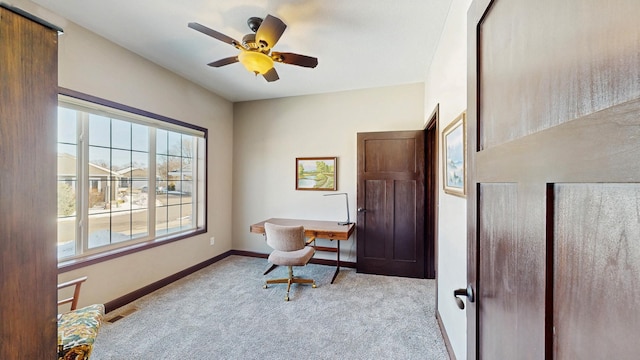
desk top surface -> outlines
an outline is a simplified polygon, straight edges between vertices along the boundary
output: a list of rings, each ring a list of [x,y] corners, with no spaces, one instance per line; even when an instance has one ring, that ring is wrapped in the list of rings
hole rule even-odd
[[[264,223],[267,222],[279,225],[290,226],[296,226],[301,225],[304,227],[306,236],[315,236],[318,238],[324,238],[338,240],[348,240],[355,228],[355,224],[343,225],[338,225],[337,221],[329,221],[311,220],[297,219],[271,218],[250,226],[250,232],[255,233],[262,234],[265,232],[264,227]]]

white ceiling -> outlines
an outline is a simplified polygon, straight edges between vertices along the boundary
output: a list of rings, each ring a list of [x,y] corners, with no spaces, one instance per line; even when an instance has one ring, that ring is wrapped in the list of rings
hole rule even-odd
[[[242,101],[321,93],[423,82],[438,42],[452,0],[201,0],[179,1],[153,0],[32,0],[36,3],[214,92],[231,101]],[[274,64],[281,80],[270,83],[250,73],[239,63],[217,68],[208,67],[207,63],[237,54],[237,50],[231,46],[187,27],[187,22],[197,22],[238,40],[251,31],[246,24],[248,18],[255,16],[264,18],[268,13],[279,18],[287,25],[287,29],[273,49],[279,52],[293,52],[318,58],[319,64],[313,69],[284,64]]]

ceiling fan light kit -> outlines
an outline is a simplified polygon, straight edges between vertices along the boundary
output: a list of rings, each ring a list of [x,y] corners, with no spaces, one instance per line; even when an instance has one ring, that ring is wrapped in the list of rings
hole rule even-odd
[[[273,68],[274,61],[268,56],[261,52],[249,51],[242,50],[238,56],[238,61],[249,71],[254,73],[263,75]]]
[[[276,44],[286,28],[286,24],[279,19],[271,15],[268,15],[263,19],[256,17],[252,17],[248,19],[247,23],[249,27],[255,34],[248,34],[244,36],[241,43],[230,37],[198,23],[190,22],[188,27],[226,43],[230,44],[240,51],[239,55],[221,59],[207,64],[213,67],[219,67],[239,62],[249,71],[253,73],[263,75],[266,81],[270,82],[278,80],[279,77],[274,67],[274,62],[295,65],[304,67],[315,68],[318,63],[317,58],[293,53],[285,53],[271,52],[271,48]]]

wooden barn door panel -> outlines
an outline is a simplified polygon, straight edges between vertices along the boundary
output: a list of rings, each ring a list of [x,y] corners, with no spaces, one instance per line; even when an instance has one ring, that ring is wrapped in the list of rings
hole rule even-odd
[[[553,306],[554,330],[554,359],[636,359],[640,353],[640,343],[637,338],[640,326],[640,283],[640,184],[571,184],[563,183],[554,185],[554,302]]]
[[[0,236],[0,352],[3,358],[22,359],[56,359],[57,268],[56,247],[56,152],[57,82],[57,31],[15,12],[7,7],[0,5]]]
[[[467,302],[468,359],[493,359],[511,358],[526,359],[637,358],[639,343],[630,334],[640,333],[640,320],[633,310],[638,307],[638,276],[640,264],[640,222],[638,218],[640,178],[640,73],[640,28],[636,24],[636,14],[640,13],[640,2],[633,0],[616,0],[605,3],[593,0],[542,1],[510,0],[475,0],[470,7],[468,23],[468,175],[468,278],[476,293],[475,302]]]
[[[543,221],[546,209],[544,198],[546,191],[546,187],[523,183],[481,183],[479,187],[478,214],[479,218],[478,251],[478,296],[482,303],[478,315],[479,324],[478,335],[484,354],[491,354],[490,358],[511,359],[538,359],[543,356],[544,344],[544,332],[539,330],[545,327],[545,230]],[[540,351],[530,351],[531,347]]]
[[[386,211],[376,211],[370,210],[363,214],[362,216],[366,225],[361,228],[363,229],[358,231],[358,235],[367,238],[367,242],[362,247],[362,255],[364,258],[385,260],[386,248],[385,240],[387,236],[386,225]],[[364,192],[365,196],[364,205],[365,209],[386,209],[386,202],[387,198],[386,193],[386,181],[380,180],[368,180],[363,183],[366,190]]]

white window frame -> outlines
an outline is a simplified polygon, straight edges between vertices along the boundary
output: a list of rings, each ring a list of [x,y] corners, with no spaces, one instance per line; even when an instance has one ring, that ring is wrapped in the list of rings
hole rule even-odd
[[[83,112],[77,118],[76,185],[76,224],[75,255],[58,259],[59,267],[78,265],[89,257],[93,263],[102,256],[111,258],[120,253],[124,254],[193,236],[207,231],[207,180],[206,161],[208,130],[204,128],[166,117],[94,97],[67,89],[59,88],[59,106]],[[147,236],[140,237],[89,249],[88,217],[89,213],[89,155],[88,132],[89,113],[148,126],[149,130],[147,195],[149,204],[155,204],[157,193],[151,189],[156,189],[156,130],[161,129],[194,137],[194,148],[191,168],[192,174],[191,220],[192,224],[189,229],[156,236],[156,206],[147,206]]]

